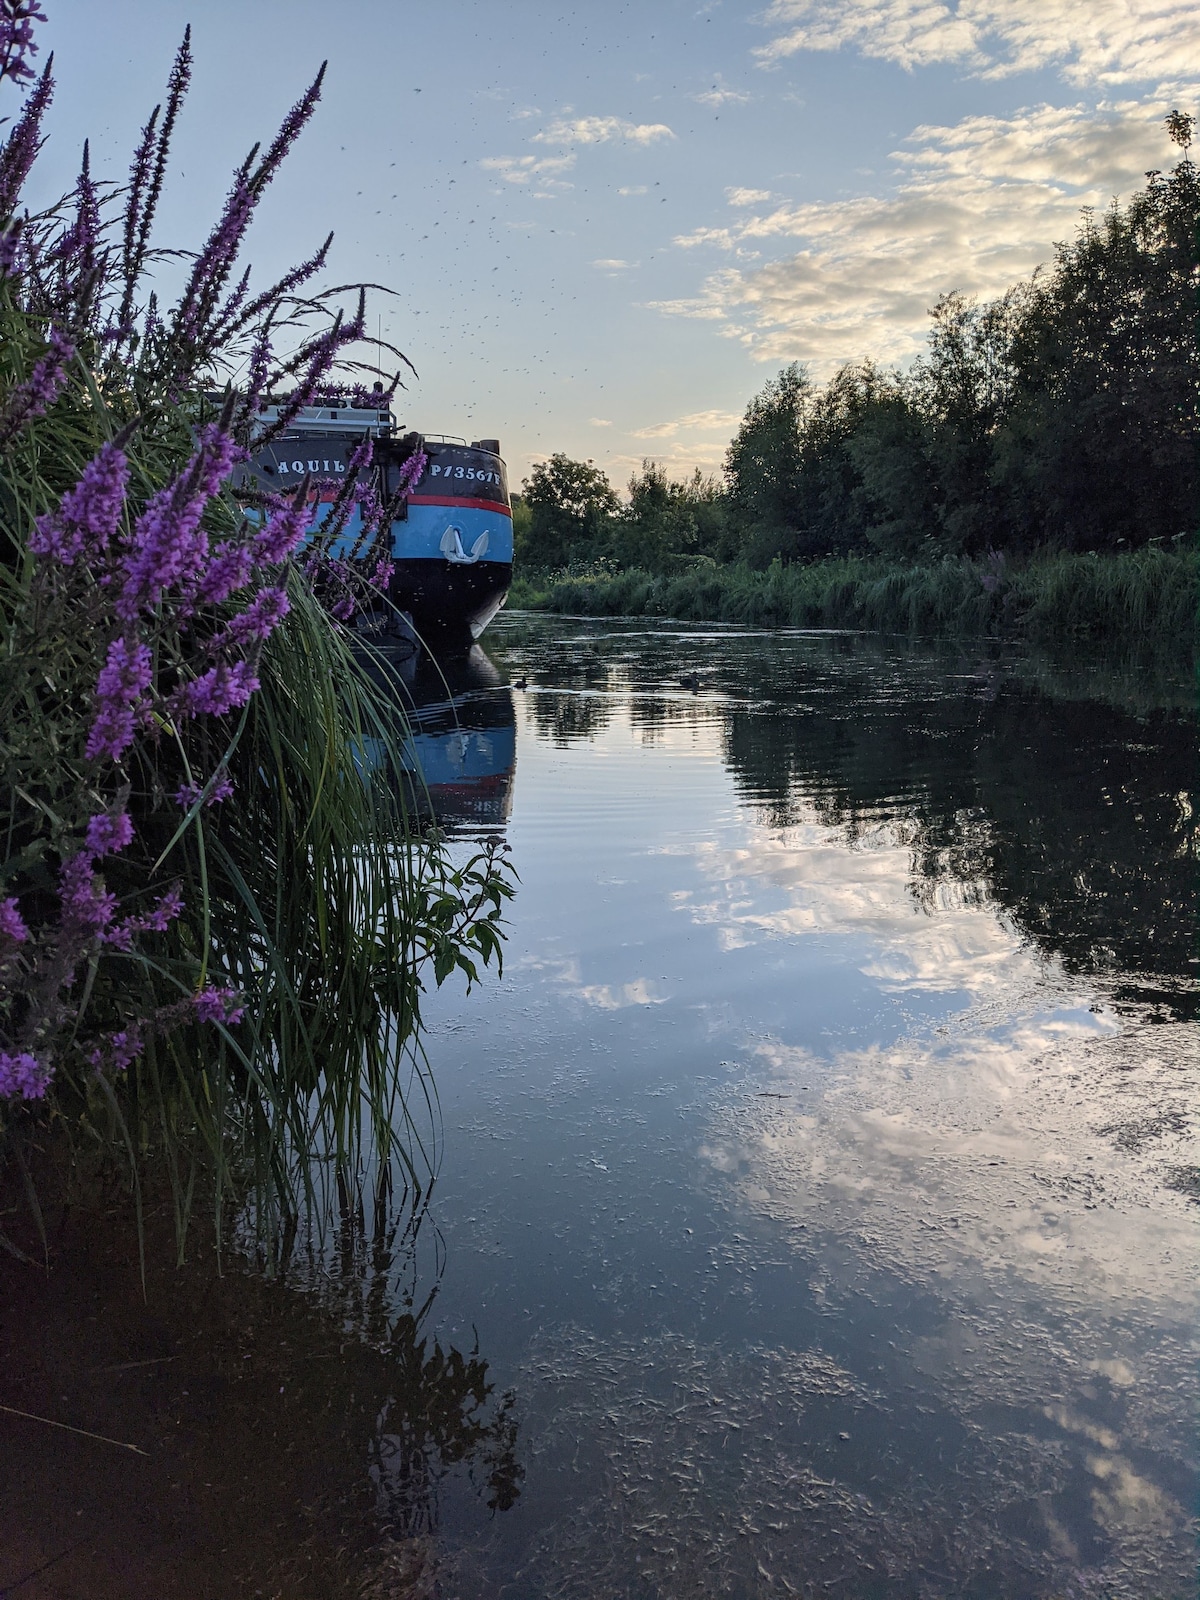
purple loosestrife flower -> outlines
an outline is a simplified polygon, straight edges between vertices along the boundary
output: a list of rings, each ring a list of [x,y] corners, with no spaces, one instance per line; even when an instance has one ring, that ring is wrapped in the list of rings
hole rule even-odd
[[[184,906],[179,887],[175,886],[160,897],[150,911],[139,916],[132,916],[110,926],[104,932],[102,936],[106,944],[126,953],[132,948],[133,936],[139,932],[164,932],[172,921],[180,915]]]
[[[129,1028],[112,1033],[107,1040],[108,1051],[106,1060],[105,1052],[100,1048],[94,1049],[89,1058],[91,1064],[99,1071],[106,1065],[114,1072],[124,1071],[144,1051],[144,1034],[140,1024],[134,1022]]]
[[[294,294],[297,289],[323,269],[333,240],[331,232],[316,253],[252,300],[234,320],[230,320],[228,310],[224,313],[218,331],[222,334],[232,333],[252,322],[264,312],[273,309],[284,295]],[[257,401],[265,384],[265,375],[256,387],[254,383],[255,365],[252,357],[246,395]],[[265,340],[269,337],[265,330],[259,337]]]
[[[18,909],[18,900],[13,896],[0,902],[0,940],[14,945],[24,943],[29,938],[28,929]]]
[[[59,891],[63,909],[62,913],[64,930],[86,935],[102,933],[112,922],[116,909],[116,896],[104,891],[94,871],[94,855],[85,849],[70,858],[61,869]]]
[[[365,336],[365,291],[361,291],[355,318],[349,323],[344,322],[340,311],[331,328],[309,342],[290,365],[295,367],[302,359],[307,368],[298,388],[280,405],[278,416],[261,437],[260,443],[279,437],[304,407],[313,403],[313,396],[322,380],[333,366],[340,351]]]
[[[226,627],[212,642],[211,649],[240,648],[265,641],[288,614],[290,607],[288,596],[282,588],[267,588],[262,590],[244,612],[231,620]]]
[[[43,1099],[52,1076],[52,1068],[29,1052],[12,1053],[0,1050],[0,1097],[16,1096],[28,1100]]]
[[[78,293],[85,293],[97,267],[97,255],[100,237],[100,216],[96,189],[91,177],[89,143],[85,139],[81,171],[76,184],[76,217],[71,227],[64,232],[48,253],[47,261],[59,264],[62,274],[62,284]]]
[[[88,738],[86,753],[89,759],[119,760],[133,740],[137,720],[144,707],[145,695],[151,681],[152,661],[150,648],[134,639],[118,638],[110,644],[105,665],[99,676],[96,692],[97,712]]]
[[[105,551],[116,532],[124,505],[128,474],[128,463],[122,450],[109,441],[88,465],[76,486],[64,495],[57,510],[37,519],[36,529],[30,540],[30,548],[36,554],[54,557],[67,566],[83,555],[95,556]]]
[[[36,363],[29,378],[13,390],[0,423],[0,440],[9,439],[25,425],[46,412],[57,397],[65,381],[68,363],[75,357],[75,347],[53,326],[48,334],[48,350]]]
[[[204,802],[206,807],[221,803],[233,795],[234,787],[226,772],[220,770],[220,775],[213,781]],[[193,784],[183,784],[172,797],[183,810],[191,809],[205,792],[204,787]]]
[[[184,908],[184,903],[179,886],[176,885],[161,896],[152,909],[138,920],[140,927],[145,931],[164,932],[169,924],[180,916]]]
[[[184,687],[175,698],[179,716],[186,717],[203,715],[220,716],[244,705],[260,685],[248,661],[239,661],[231,664],[220,663]]]
[[[239,174],[226,201],[221,215],[197,258],[175,314],[175,323],[178,334],[189,343],[196,343],[227,279],[253,214],[256,197],[243,175]]]
[[[254,339],[250,354],[245,392],[246,410],[252,411],[258,408],[273,365],[273,351],[269,324],[259,330]]]
[[[351,477],[358,473],[366,470],[372,463],[374,451],[374,442],[371,437],[367,436],[357,445],[351,455],[346,468],[347,476]]]
[[[193,1003],[198,1021],[233,1025],[241,1021],[244,1015],[244,1005],[239,1004],[242,997],[236,990],[211,987],[199,992],[194,998]]]
[[[258,194],[270,182],[279,166],[311,117],[320,98],[327,62],[323,62],[314,81],[289,113],[251,180]]]
[[[227,541],[218,545],[212,552],[207,565],[197,584],[196,600],[201,603],[219,603],[247,585],[252,577],[254,561],[252,550],[246,546]]]
[[[231,797],[234,791],[232,782],[224,772],[212,785],[204,800],[205,808],[220,803]],[[172,796],[177,805],[186,810],[191,809],[205,792],[205,786],[185,783]]]
[[[133,623],[141,611],[156,604],[167,587],[197,576],[207,550],[207,540],[200,525],[208,501],[216,494],[234,465],[244,454],[233,439],[212,425],[203,430],[196,452],[184,472],[152,497],[134,528],[132,546],[125,560],[125,579],[116,609],[123,622]]]
[[[372,586],[382,591],[386,591],[395,573],[395,563],[389,558],[385,557],[379,560],[372,573],[369,580]]]
[[[189,23],[185,30],[169,79],[166,109],[156,140],[154,133],[157,109],[147,124],[135,159],[126,211],[122,261],[124,291],[116,321],[124,323],[132,318],[134,302],[162,189],[170,145],[180,108],[188,90],[191,74],[191,32]],[[158,319],[147,314],[146,337]],[[156,302],[151,294],[151,307]],[[149,154],[153,143],[153,159]]]
[[[411,493],[425,472],[428,462],[427,454],[423,451],[418,451],[401,465],[398,476],[396,493]]]
[[[97,1047],[90,1053],[89,1062],[99,1072],[106,1068],[115,1072],[125,1071],[144,1050],[144,1036],[142,1024],[135,1022],[127,1028],[110,1034],[105,1042],[107,1047]]]
[[[311,516],[307,500],[307,480],[285,508],[274,513],[254,542],[254,558],[262,564],[276,565],[290,557],[304,538]]]
[[[135,834],[132,820],[127,813],[102,813],[89,819],[86,835],[87,848],[96,856],[116,853],[126,848]]]
[[[38,0],[0,0],[0,79],[6,78],[15,83],[31,81],[34,74],[26,59],[38,51],[33,25],[37,21],[46,21]]]
[[[53,94],[54,84],[50,73],[52,57],[44,69],[19,118],[0,151],[0,217],[9,218],[15,209],[21,192],[41,145],[41,122]]]
[[[10,276],[13,272],[21,240],[21,222],[12,222],[0,228],[0,277]]]

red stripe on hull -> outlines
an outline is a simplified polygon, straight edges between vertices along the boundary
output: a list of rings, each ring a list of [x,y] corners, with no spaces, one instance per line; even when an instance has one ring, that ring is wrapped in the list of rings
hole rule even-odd
[[[469,508],[490,511],[511,517],[511,508],[506,504],[483,499],[460,497],[447,497],[413,494],[408,497],[408,504],[413,505],[432,505],[450,509],[459,508]]]

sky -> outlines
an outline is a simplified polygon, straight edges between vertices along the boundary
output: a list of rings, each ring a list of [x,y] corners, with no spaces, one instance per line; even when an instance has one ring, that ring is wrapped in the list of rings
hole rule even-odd
[[[201,245],[248,146],[268,139],[326,58],[323,103],[261,206],[247,252],[259,284],[302,259],[333,229],[329,282],[374,281],[369,313],[376,335],[400,347],[418,370],[396,402],[398,420],[423,431],[500,439],[514,486],[551,451],[596,461],[620,488],[648,456],[678,475],[716,471],[748,401],[787,361],[804,361],[816,380],[860,357],[904,366],[921,350],[928,308],[948,289],[988,298],[1051,258],[1087,206],[1102,207],[1172,161],[1162,116],[1200,100],[1200,6],[1189,0],[613,0],[581,7],[530,0],[336,0],[43,0],[58,89],[32,198],[47,201],[71,186],[85,137],[97,175],[123,180],[141,123],[160,98],[184,24],[191,21],[196,66],[159,224],[158,243],[187,249]]]

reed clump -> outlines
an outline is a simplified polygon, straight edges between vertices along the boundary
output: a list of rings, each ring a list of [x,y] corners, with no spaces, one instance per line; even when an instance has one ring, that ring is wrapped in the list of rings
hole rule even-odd
[[[1193,548],[1151,546],[1116,554],[1038,553],[1023,561],[951,559],[932,564],[899,563],[878,558],[851,556],[785,565],[777,561],[761,572],[742,565],[699,563],[686,572],[660,576],[639,570],[518,577],[510,596],[510,606],[565,614],[654,616],[758,626],[831,627],[956,636],[1023,636],[1047,641],[1089,638],[1118,645],[1151,645],[1182,654],[1194,648],[1200,595],[1200,554]]]
[[[362,564],[335,563],[310,531],[309,484],[291,497],[235,493],[235,474],[272,400],[284,425],[339,372],[376,371],[355,358],[365,328],[363,291],[315,291],[330,245],[258,293],[237,260],[260,197],[318,105],[323,67],[265,151],[252,149],[204,246],[186,257],[176,301],[159,303],[159,271],[181,253],[155,249],[152,231],[172,136],[191,76],[190,37],[185,34],[162,105],[148,117],[125,187],[99,185],[86,158],[72,195],[39,216],[19,206],[54,88],[47,65],[0,149],[0,1163],[16,1166],[36,1215],[33,1151],[56,1131],[79,1154],[121,1155],[136,1198],[149,1166],[170,1180],[181,1249],[197,1194],[213,1206],[217,1239],[230,1200],[271,1232],[308,1202],[321,1215],[368,1179],[382,1196],[397,1182],[420,1194],[435,1164],[436,1095],[420,1054],[420,1000],[426,985],[500,961],[502,912],[512,879],[495,847],[457,859],[405,811],[406,727],[386,677],[346,625],[387,560],[392,508],[370,480],[370,440],[363,440],[331,517],[345,516],[356,493],[363,507]],[[0,50],[0,90],[32,80],[25,37],[19,52]]]

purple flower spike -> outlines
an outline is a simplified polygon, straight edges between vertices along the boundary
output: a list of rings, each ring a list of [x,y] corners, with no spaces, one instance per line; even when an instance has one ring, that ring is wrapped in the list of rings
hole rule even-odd
[[[135,1024],[128,1029],[116,1032],[110,1037],[111,1065],[114,1071],[125,1071],[144,1050],[144,1040],[141,1028]]]
[[[244,705],[260,685],[248,661],[239,661],[231,664],[220,663],[184,687],[177,698],[179,714],[184,717],[203,715],[221,716]]]
[[[166,588],[197,576],[207,550],[207,540],[201,528],[201,518],[209,500],[217,493],[235,464],[244,454],[234,440],[214,426],[204,429],[196,452],[185,471],[152,497],[134,529],[133,547],[126,561],[126,576],[117,608],[122,620],[132,624],[143,609],[155,605]]]
[[[29,1052],[12,1053],[0,1050],[0,1097],[18,1097],[28,1100],[43,1099],[53,1074],[51,1068]]]
[[[213,641],[213,649],[240,648],[265,641],[290,611],[290,603],[285,591],[280,588],[262,589],[243,613],[232,619],[225,629]]]
[[[404,462],[399,470],[397,492],[406,494],[411,492],[425,472],[428,462],[427,454],[423,451],[418,451]]]
[[[89,851],[82,851],[66,862],[61,871],[59,892],[62,900],[64,926],[85,934],[102,933],[112,922],[116,909],[116,898],[114,894],[104,892],[94,872],[94,857]]]
[[[15,83],[28,82],[35,76],[27,58],[37,53],[38,47],[34,37],[33,23],[46,20],[37,0],[0,0],[0,80],[6,78]]]
[[[22,235],[21,222],[13,222],[0,229],[0,277],[10,276],[14,269]]]
[[[54,88],[49,61],[24,107],[21,116],[0,151],[0,217],[10,217],[15,209],[21,192],[41,145],[41,122],[52,97]]]
[[[273,516],[256,539],[254,549],[256,559],[263,564],[274,565],[282,562],[292,555],[306,533],[311,515],[310,508],[298,494],[286,508]]]
[[[12,391],[4,417],[0,422],[0,439],[8,439],[29,422],[44,414],[56,399],[65,381],[67,366],[76,353],[74,347],[56,328],[51,328],[48,338],[48,349],[35,365],[29,378]]]
[[[239,1004],[241,997],[235,990],[210,987],[195,995],[193,1003],[198,1020],[205,1022],[221,1023],[233,1025],[241,1021],[244,1015],[244,1006]]]
[[[57,511],[38,518],[35,531],[30,540],[30,547],[35,554],[53,557],[70,566],[81,556],[103,553],[115,535],[124,505],[128,474],[128,464],[124,453],[110,442],[104,445],[99,453],[88,465],[76,486],[64,495]]]
[[[127,813],[110,814],[102,813],[90,819],[86,835],[87,848],[96,856],[116,853],[127,847],[134,835],[133,823]]]
[[[253,572],[253,553],[248,547],[224,541],[213,551],[206,569],[199,581],[196,599],[202,603],[220,603],[249,583]]]
[[[117,639],[110,644],[105,665],[100,674],[96,689],[97,712],[85,750],[89,759],[119,760],[133,740],[135,728],[151,678],[152,658],[148,646],[131,639]]]
[[[28,929],[18,909],[18,901],[14,896],[0,902],[0,939],[15,944],[25,943],[28,938]]]
[[[105,943],[123,952],[131,951],[134,933],[143,932],[164,932],[168,927],[182,912],[184,904],[177,885],[159,898],[150,911],[140,916],[132,916],[110,926],[101,934]]]

